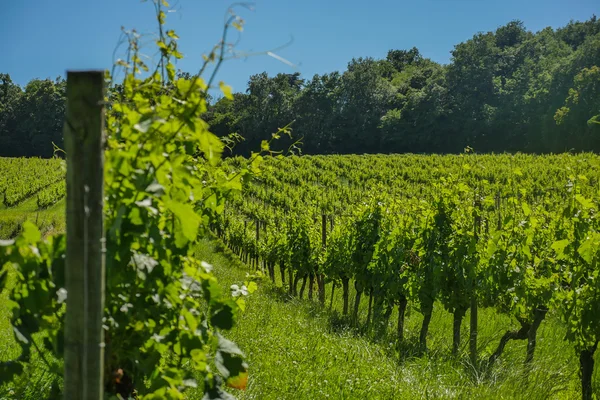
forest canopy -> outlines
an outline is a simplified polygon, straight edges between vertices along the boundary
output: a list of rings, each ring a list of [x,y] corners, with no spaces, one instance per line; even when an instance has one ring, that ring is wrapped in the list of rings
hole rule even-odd
[[[293,139],[276,141],[282,150],[300,138],[303,152],[307,154],[394,153],[458,153],[468,146],[479,152],[515,152],[542,153],[572,151],[600,151],[600,21],[594,16],[585,22],[572,22],[559,29],[546,28],[536,33],[528,31],[521,21],[513,21],[491,32],[481,32],[454,47],[450,63],[443,65],[424,57],[418,49],[390,50],[384,59],[356,58],[349,62],[346,69],[306,78],[297,73],[270,75],[264,73],[250,76],[245,92],[235,93],[232,100],[225,97],[211,102],[204,117],[214,133],[221,137],[236,133],[245,139],[234,147],[234,154],[248,155],[280,128],[292,122]],[[53,156],[53,144],[62,147],[62,122],[64,111],[65,82],[61,78],[30,81],[24,88],[14,83],[8,74],[0,74],[0,156]]]

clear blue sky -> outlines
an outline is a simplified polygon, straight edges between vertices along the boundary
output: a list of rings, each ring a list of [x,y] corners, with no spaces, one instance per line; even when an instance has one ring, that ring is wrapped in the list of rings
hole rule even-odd
[[[352,58],[361,56],[384,57],[389,49],[406,49],[417,46],[423,55],[441,63],[449,62],[454,45],[471,37],[477,32],[493,30],[514,19],[522,20],[529,31],[537,31],[549,26],[560,27],[572,20],[584,20],[600,12],[600,0],[383,0],[256,0],[253,12],[240,8],[239,13],[247,22],[237,46],[238,51],[255,52],[273,49],[293,39],[293,43],[277,53],[295,64],[304,77],[344,69]],[[120,34],[120,27],[134,28],[143,33],[156,32],[151,1],[143,3],[138,0],[7,0],[0,9],[0,72],[9,73],[15,82],[23,85],[33,78],[64,76],[66,69],[110,68],[114,49]],[[233,1],[227,0],[171,0],[177,11],[168,14],[167,25],[177,31],[181,38],[180,47],[186,58],[177,65],[182,70],[195,71],[201,62],[201,57],[220,37],[224,13]],[[272,75],[281,72],[294,72],[293,68],[270,57],[264,55],[227,61],[217,77],[231,85],[235,91],[244,91],[250,75],[264,71]]]

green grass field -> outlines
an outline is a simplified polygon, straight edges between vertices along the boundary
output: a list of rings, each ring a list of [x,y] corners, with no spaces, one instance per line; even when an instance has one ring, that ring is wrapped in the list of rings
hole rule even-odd
[[[247,391],[234,393],[241,399],[526,399],[580,399],[577,357],[570,344],[563,340],[564,328],[555,316],[551,315],[542,323],[534,361],[527,370],[523,364],[526,345],[525,341],[513,341],[508,344],[500,362],[488,371],[478,371],[469,364],[465,341],[460,358],[451,358],[452,334],[452,316],[438,305],[433,317],[429,339],[431,353],[418,357],[415,351],[419,327],[422,318],[416,310],[409,310],[406,329],[407,343],[416,343],[398,350],[392,337],[397,317],[393,316],[388,329],[391,335],[376,343],[365,333],[348,328],[346,323],[340,319],[336,310],[341,310],[341,294],[334,297],[333,311],[329,310],[330,285],[327,286],[327,307],[323,310],[316,301],[290,299],[278,285],[273,285],[265,279],[247,301],[247,309],[229,337],[238,343],[248,358],[250,376]],[[224,286],[242,282],[249,271],[236,257],[215,242],[207,241],[198,251],[201,258],[214,265],[217,276]],[[482,309],[480,313],[480,334],[479,345],[482,356],[488,355],[494,350],[504,332],[517,324],[489,309]],[[600,375],[597,368],[593,379],[596,390],[600,389]],[[366,320],[366,305],[361,311],[361,321]]]

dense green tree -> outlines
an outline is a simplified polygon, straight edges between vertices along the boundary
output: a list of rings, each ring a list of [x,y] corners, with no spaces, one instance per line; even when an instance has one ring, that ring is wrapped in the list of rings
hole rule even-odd
[[[382,149],[392,149],[396,152],[438,152],[449,151],[445,146],[445,138],[449,130],[444,122],[447,118],[445,110],[448,110],[448,94],[444,78],[444,70],[442,66],[428,59],[423,58],[417,49],[413,48],[409,51],[394,50],[389,52],[387,58],[394,66],[395,71],[391,78],[391,82],[397,92],[394,101],[394,108],[389,109],[381,120],[380,127],[382,139]]]
[[[577,22],[571,21],[569,24],[562,28],[557,29],[557,34],[561,41],[565,42],[575,50],[586,41],[588,37],[600,33],[600,22],[594,14],[590,19],[584,22]]]
[[[600,114],[600,67],[596,66],[589,68],[585,68],[578,74],[574,77],[574,87],[569,90],[569,95],[565,101],[565,105],[556,111],[555,118],[558,124],[568,126],[568,135],[571,139],[577,141],[574,145],[579,148],[590,150],[600,148],[600,125],[597,118]]]
[[[19,103],[22,96],[22,90],[17,84],[13,83],[9,74],[0,74],[0,155],[13,155],[24,154],[26,150],[27,141],[17,136],[18,126],[18,122],[17,113],[19,109]]]
[[[43,80],[35,79],[29,82],[23,90],[17,85],[13,83],[8,75],[0,75],[0,156],[31,156],[52,157],[54,148],[53,143],[61,148],[63,142],[62,137],[66,89],[65,81],[59,77],[54,81],[47,79]]]
[[[456,46],[452,53],[452,62],[449,66],[447,73],[447,81],[448,89],[452,98],[453,117],[451,123],[455,126],[461,126],[460,130],[453,132],[457,135],[451,139],[461,148],[469,144],[476,148],[483,143],[489,144],[491,140],[489,136],[498,104],[498,99],[496,95],[495,77],[498,70],[497,62],[500,56],[500,50],[496,45],[495,35],[491,32],[478,34],[471,39]]]
[[[338,125],[340,121],[342,79],[338,71],[330,74],[316,75],[308,81],[295,102],[294,111],[296,118],[294,129],[295,135],[302,138],[303,150],[308,153],[336,153],[335,143],[336,137],[339,133]]]
[[[386,58],[388,62],[390,62],[396,71],[401,72],[408,66],[418,64],[422,57],[419,51],[415,46],[411,50],[390,50],[388,53]]]
[[[339,119],[337,131],[332,144],[338,153],[372,153],[381,151],[381,133],[377,128],[382,118],[393,103],[395,90],[392,84],[381,76],[381,72],[385,67],[385,63],[369,58],[359,58],[351,61],[346,72],[342,75]]]
[[[62,148],[63,142],[63,123],[65,110],[66,82],[58,77],[55,81],[49,80],[32,80],[26,86],[20,102],[18,117],[20,121],[19,126],[20,135],[29,137],[30,146],[27,156],[39,155],[43,157],[50,157],[53,153],[53,143]]]

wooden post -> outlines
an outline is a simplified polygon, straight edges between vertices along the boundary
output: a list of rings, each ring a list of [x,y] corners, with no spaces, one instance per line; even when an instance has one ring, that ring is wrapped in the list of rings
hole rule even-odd
[[[247,250],[248,250],[246,244],[247,225],[247,221],[245,218],[244,223],[244,240],[242,246],[242,252],[243,256],[242,259],[244,263],[248,264],[248,258],[247,260],[248,255]]]
[[[317,278],[319,302],[323,307],[325,303],[325,287],[324,276],[322,271],[318,271]],[[322,214],[321,219],[322,248],[322,252],[325,252],[326,247],[327,235],[327,218],[325,214]],[[333,287],[332,290],[333,292]]]
[[[500,230],[502,229],[502,224],[501,205],[501,197],[499,191],[496,195],[495,199],[495,203],[497,214],[498,219],[497,220],[497,229]]]
[[[472,288],[470,308],[470,333],[469,342],[470,360],[473,367],[476,368],[478,359],[477,350],[478,322],[478,309],[476,288],[474,282],[472,282]],[[478,197],[475,202],[474,219],[474,235],[475,241],[479,241],[479,236],[481,221],[481,202]]]
[[[256,248],[255,261],[255,268],[258,270],[260,267],[259,249],[260,229],[260,222],[257,217],[255,220],[256,240],[255,244],[256,242],[255,250]],[[262,267],[260,271],[263,271]]]
[[[321,230],[322,238],[322,248],[324,249],[326,248],[327,234],[327,221],[326,216],[324,213],[322,216]]]
[[[104,335],[102,325],[105,283],[105,246],[103,222],[104,118],[104,100],[105,88],[103,71],[86,71],[76,72],[68,71],[67,76],[67,93],[66,116],[64,127],[64,140],[67,157],[66,232],[67,244],[65,265],[67,300],[65,323],[64,380],[64,399],[103,400],[104,379]]]

